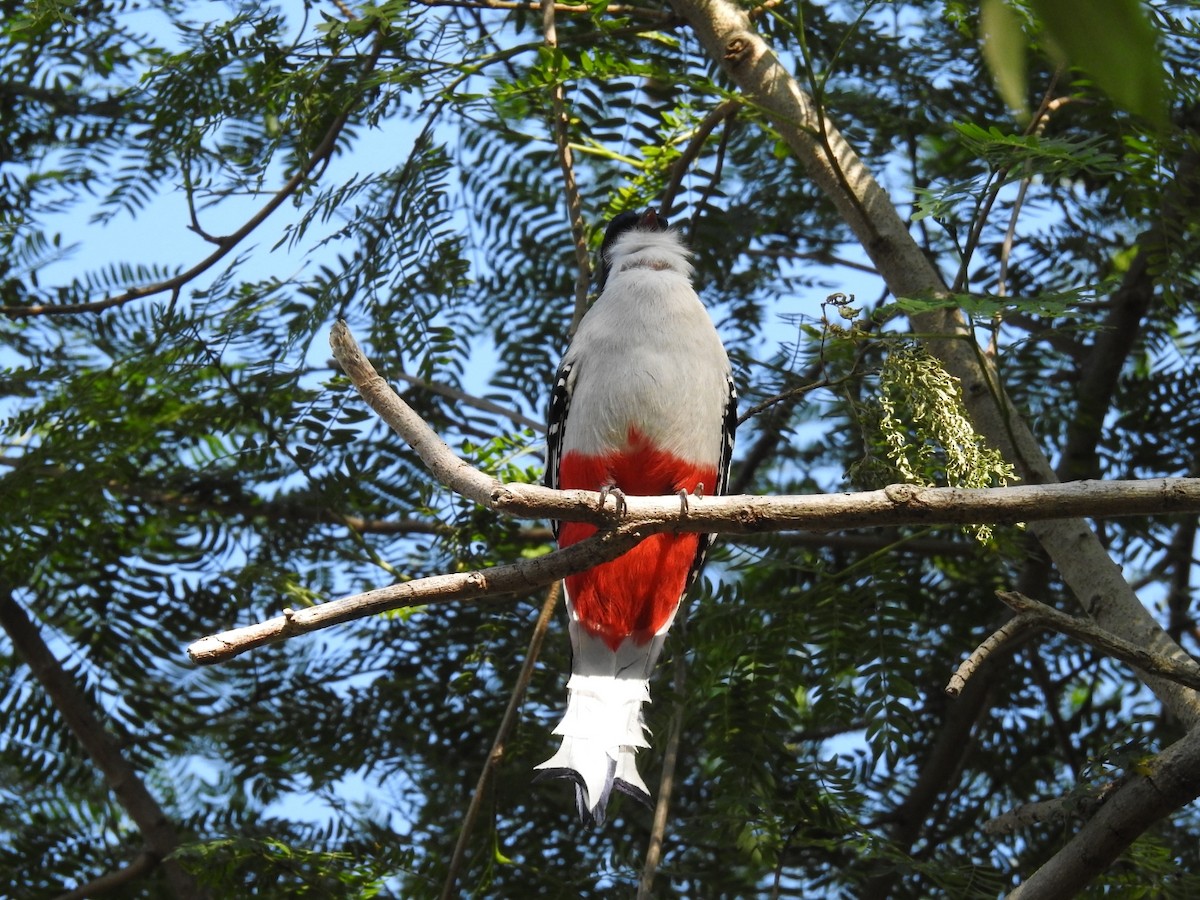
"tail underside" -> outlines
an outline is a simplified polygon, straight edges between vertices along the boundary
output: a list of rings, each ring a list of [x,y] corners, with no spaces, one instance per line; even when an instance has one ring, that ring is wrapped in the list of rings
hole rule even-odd
[[[628,636],[614,650],[600,637],[591,633],[572,615],[569,625],[573,652],[572,676],[568,682],[567,713],[553,732],[563,738],[557,754],[538,766],[540,778],[562,777],[574,780],[578,812],[585,823],[598,825],[604,822],[607,803],[614,789],[649,805],[650,793],[636,768],[636,749],[649,746],[642,717],[642,704],[650,700],[648,679],[662,647],[666,630],[641,643]]]

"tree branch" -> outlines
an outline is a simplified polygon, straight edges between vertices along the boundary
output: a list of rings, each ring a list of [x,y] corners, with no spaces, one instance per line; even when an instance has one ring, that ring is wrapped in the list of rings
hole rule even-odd
[[[1099,808],[1066,845],[1028,879],[1008,895],[1009,900],[1047,900],[1073,897],[1123,853],[1153,823],[1200,796],[1200,729],[1194,729],[1182,739],[1128,773],[1127,779]]]
[[[394,375],[396,379],[403,381],[418,388],[505,418],[517,425],[526,427],[539,434],[545,432],[545,423],[528,417],[516,410],[485,398],[472,395],[448,385],[423,379],[401,372]]]
[[[534,589],[619,556],[650,534],[671,530],[679,532],[756,533],[794,529],[817,530],[909,524],[1012,523],[1069,514],[1122,515],[1200,511],[1200,479],[1159,479],[1141,482],[1093,482],[986,489],[929,488],[901,484],[870,492],[788,497],[735,496],[691,498],[681,513],[678,497],[627,497],[617,527],[596,491],[558,491],[538,485],[503,484],[460,459],[422,419],[381,378],[359,348],[344,321],[332,328],[331,343],[336,358],[372,409],[410,445],[440,482],[482,506],[519,518],[550,518],[562,521],[587,521],[607,529],[574,546],[540,557],[478,571],[434,576],[361,593],[302,610],[285,609],[283,616],[197,640],[187,651],[194,662],[205,664],[220,662],[259,646],[392,609],[416,604],[471,600]]]
[[[525,592],[618,557],[649,535],[665,531],[711,533],[756,533],[794,529],[821,530],[892,525],[1010,523],[1071,512],[1107,516],[1200,511],[1200,479],[1158,479],[1147,482],[1094,482],[987,489],[927,488],[898,484],[880,491],[823,495],[764,497],[757,496],[689,497],[686,518],[681,518],[679,496],[649,497],[627,496],[619,526],[613,527],[613,514],[599,509],[600,493],[584,491],[556,491],[536,485],[501,484],[461,461],[462,469],[437,459],[438,469],[475,488],[483,481],[489,486],[479,503],[513,516],[589,522],[611,528],[571,547],[539,557],[472,572],[432,576],[354,595],[302,610],[285,609],[283,616],[201,639],[187,649],[193,661],[204,664],[224,661],[255,647],[388,610],[419,604],[483,599],[490,596]],[[458,460],[443,443],[445,453]]]
[[[62,666],[47,645],[40,631],[14,597],[11,587],[0,583],[0,626],[8,635],[18,655],[28,666],[75,738],[103,775],[112,793],[138,829],[154,861],[162,866],[172,893],[181,900],[204,900],[207,895],[178,863],[168,857],[178,846],[179,840],[173,825],[134,767],[124,757],[117,742],[107,731],[88,698]]]
[[[211,241],[218,245],[214,252],[188,269],[171,278],[150,284],[138,286],[100,300],[78,303],[19,306],[0,306],[0,313],[12,319],[100,312],[123,305],[134,300],[178,290],[213,267],[254,231],[280,206],[308,181],[313,172],[328,161],[336,148],[338,139],[353,111],[353,106],[336,117],[315,149],[307,164],[298,170],[271,198],[265,205],[233,233]],[[362,73],[364,77],[373,71],[383,48],[383,39],[377,38]]]
[[[1012,622],[1021,620],[1028,626],[1046,628],[1073,637],[1090,645],[1108,655],[1127,663],[1144,672],[1150,672],[1200,691],[1200,667],[1194,662],[1181,662],[1171,657],[1154,654],[1131,642],[1116,636],[1081,618],[1069,615],[1017,592],[998,591],[997,596],[1019,615]]]
[[[582,210],[582,201],[575,175],[569,132],[570,121],[566,109],[563,83],[557,79],[551,89],[552,131],[559,166],[563,176],[562,185],[566,202],[576,264],[575,297],[568,335],[574,335],[587,309],[587,298],[590,279],[590,259]],[[546,46],[555,51],[558,46],[557,31],[555,19],[556,4],[547,0],[542,0],[543,33]]]
[[[672,163],[670,180],[661,200],[663,214],[669,216],[676,196],[680,189],[685,175],[700,153],[712,132],[721,123],[734,118],[742,105],[739,100],[726,100],[710,111],[696,128],[687,146],[678,158]]]
[[[53,900],[89,900],[123,886],[153,869],[160,862],[154,853],[143,851],[128,864],[121,868],[107,873],[75,889],[57,896]]]
[[[685,713],[684,699],[687,670],[686,659],[687,609],[682,607],[674,628],[680,632],[680,639],[674,646],[673,688],[675,699],[654,810],[650,837],[638,885],[637,900],[653,900],[652,888],[662,858],[668,817],[674,787]]]
[[[477,571],[433,576],[369,591],[299,610],[286,608],[282,615],[258,624],[233,629],[195,641],[186,651],[194,663],[207,664],[222,662],[263,645],[397,608],[528,592],[617,557],[639,543],[648,534],[635,527],[623,526],[613,530],[601,532],[570,547],[539,557]]]
[[[946,694],[956,698],[960,696],[968,681],[980,668],[994,652],[1001,649],[1020,636],[1026,633],[1032,628],[1034,621],[1032,616],[1019,615],[1011,619],[998,629],[974,650],[960,665],[951,678],[945,689]]]
[[[689,498],[685,517],[681,518],[678,497],[626,497],[622,527],[635,526],[649,534],[669,528],[691,532],[754,533],[800,529],[816,530],[920,524],[1006,524],[1083,515],[1100,517],[1200,512],[1200,479],[1167,478],[1137,481],[1079,482],[986,489],[934,488],[902,484],[868,492],[797,496],[714,496]],[[436,479],[459,494],[486,507],[517,518],[548,518],[610,526],[613,517],[599,506],[599,493],[579,490],[560,491],[537,485],[499,482],[458,456],[378,374],[343,321],[332,327],[330,342],[335,357],[370,407],[416,452]]]
[[[822,113],[752,26],[746,12],[727,0],[672,0],[673,8],[689,22],[709,54],[771,122],[855,234],[895,297],[931,299],[950,298],[944,279],[918,246],[887,194],[833,124]],[[909,317],[914,331],[925,336],[926,346],[961,383],[967,408],[977,429],[1015,465],[1026,483],[1051,483],[1055,476],[1035,437],[1002,389],[995,366],[980,350],[960,309],[934,309]],[[1059,518],[1030,528],[1057,566],[1066,584],[1103,629],[1127,635],[1157,654],[1187,658],[1140,602],[1091,529],[1082,520]],[[1200,724],[1200,695],[1173,682],[1149,678],[1147,683],[1163,703],[1188,725]]]
[[[538,12],[544,10],[545,4],[534,0],[416,0],[419,5],[431,7],[453,7],[471,9],[515,10],[533,12]],[[669,14],[648,8],[621,4],[612,4],[603,8],[607,15],[646,19],[656,22],[663,22],[673,17]],[[597,8],[586,4],[552,3],[553,12],[577,15],[588,15],[595,14]]]

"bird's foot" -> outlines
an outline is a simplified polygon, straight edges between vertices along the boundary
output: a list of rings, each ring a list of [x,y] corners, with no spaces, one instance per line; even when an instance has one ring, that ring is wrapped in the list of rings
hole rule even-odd
[[[598,510],[603,511],[607,500],[610,495],[614,498],[614,517],[619,518],[623,517],[627,509],[626,498],[624,492],[614,485],[604,485],[599,492],[599,497]]]
[[[688,497],[688,490],[682,489],[677,492],[681,503],[680,514],[681,518],[686,518],[689,512]],[[703,482],[698,482],[693,492],[694,496],[698,499],[703,499],[704,496],[705,486]]]

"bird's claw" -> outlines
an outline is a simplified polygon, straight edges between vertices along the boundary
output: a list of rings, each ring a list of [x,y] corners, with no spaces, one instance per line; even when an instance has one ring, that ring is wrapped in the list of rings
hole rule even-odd
[[[624,517],[627,507],[625,494],[618,487],[611,485],[604,485],[599,492],[599,497],[598,510],[603,511],[607,500],[610,495],[614,498],[614,517],[619,518]]]
[[[680,514],[681,518],[686,518],[689,512],[688,493],[687,489],[682,489],[677,492],[681,503]],[[693,492],[694,496],[698,499],[703,499],[704,495],[705,486],[703,482],[698,482]]]

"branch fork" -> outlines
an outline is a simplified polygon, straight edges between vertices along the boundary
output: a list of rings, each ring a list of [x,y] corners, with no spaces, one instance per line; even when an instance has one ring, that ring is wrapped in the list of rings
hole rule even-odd
[[[517,518],[547,518],[596,524],[599,533],[577,544],[542,556],[473,572],[431,576],[352,595],[304,609],[285,609],[279,617],[202,638],[187,648],[192,661],[202,664],[220,663],[256,647],[370,615],[412,605],[464,601],[533,590],[620,556],[649,535],[663,531],[750,534],[796,530],[821,531],[894,525],[1012,523],[1080,515],[1121,515],[1200,512],[1200,479],[1160,479],[1124,482],[1081,482],[988,489],[931,488],[914,485],[894,485],[879,491],[799,496],[692,496],[682,514],[678,494],[659,497],[627,496],[618,520],[603,506],[601,492],[552,489],[535,484],[501,483],[458,456],[375,370],[343,321],[333,325],[330,341],[334,356],[369,406],[419,455],[434,477],[460,495],[494,511]]]

